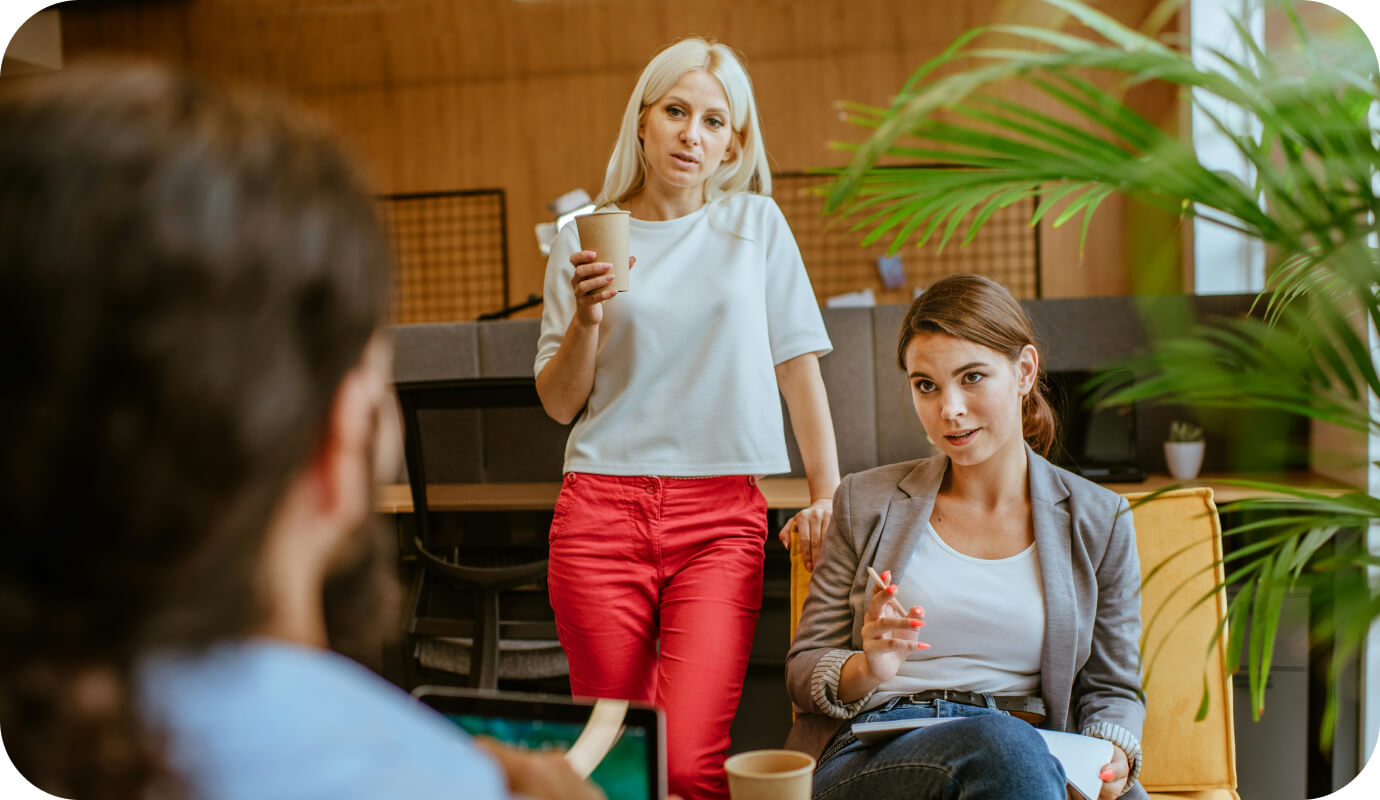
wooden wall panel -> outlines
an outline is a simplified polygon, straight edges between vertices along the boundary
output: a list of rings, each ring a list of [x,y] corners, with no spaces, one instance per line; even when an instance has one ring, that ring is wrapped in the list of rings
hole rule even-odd
[[[844,155],[827,148],[830,139],[857,139],[858,131],[840,120],[836,100],[885,103],[916,67],[970,27],[1006,20],[1037,22],[1051,18],[1052,8],[1032,0],[897,3],[892,0],[704,0],[691,4],[646,0],[184,0],[176,2],[86,4],[75,2],[62,5],[65,54],[70,61],[96,53],[135,53],[184,65],[213,76],[280,89],[327,114],[367,163],[382,193],[502,187],[508,193],[511,301],[541,290],[543,264],[532,229],[547,217],[545,203],[578,185],[596,194],[624,105],[643,63],[662,45],[688,34],[714,35],[743,52],[756,86],[773,169],[786,172],[842,163]],[[1130,289],[1121,235],[1122,205],[1110,201],[1095,224],[1081,261],[1078,256],[1076,224],[1041,231],[1046,296],[1121,294]],[[1139,22],[1156,0],[1106,0],[1099,4],[1124,21]]]

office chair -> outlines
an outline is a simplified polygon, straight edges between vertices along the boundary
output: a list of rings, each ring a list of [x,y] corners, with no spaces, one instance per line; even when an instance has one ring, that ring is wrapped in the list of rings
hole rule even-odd
[[[465,674],[470,687],[496,689],[499,677],[545,678],[568,674],[568,664],[557,640],[554,619],[544,593],[547,559],[527,560],[515,557],[510,548],[491,548],[487,556],[454,547],[448,555],[438,544],[428,503],[423,440],[419,422],[419,411],[521,407],[541,405],[532,378],[476,378],[401,382],[395,384],[404,420],[405,456],[416,530],[411,544],[415,554],[415,567],[407,597],[404,627],[407,636],[404,681],[410,688],[418,682],[414,674],[418,666]],[[428,608],[429,584],[434,582],[473,598],[472,616],[442,615]],[[538,612],[525,619],[504,618],[505,598],[512,604],[519,589],[540,590],[541,603],[526,602],[529,612],[538,605]]]
[[[1164,612],[1156,627],[1143,629],[1142,652],[1157,659],[1143,687],[1147,700],[1147,715],[1141,741],[1146,760],[1139,780],[1153,800],[1239,800],[1230,676],[1226,673],[1225,634],[1226,594],[1220,587],[1224,574],[1220,523],[1211,488],[1199,487],[1154,494],[1130,493],[1142,578],[1159,569],[1155,579],[1143,585],[1142,619],[1148,623],[1161,608]],[[812,573],[806,569],[793,531],[790,552],[791,639],[799,624]],[[1194,720],[1205,687],[1211,699],[1204,720]],[[1224,638],[1209,648],[1212,635],[1221,626]]]

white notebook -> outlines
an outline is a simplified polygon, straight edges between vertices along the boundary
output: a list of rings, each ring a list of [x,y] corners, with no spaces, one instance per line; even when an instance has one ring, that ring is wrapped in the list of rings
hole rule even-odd
[[[1102,782],[1100,775],[1101,769],[1112,760],[1113,746],[1111,742],[1079,734],[1038,729],[1052,753],[1062,764],[1069,786],[1085,800],[1096,800],[1101,790]],[[923,718],[857,723],[852,724],[852,732],[857,739],[865,744],[881,743],[906,731],[959,720],[965,717],[944,717],[940,718]]]

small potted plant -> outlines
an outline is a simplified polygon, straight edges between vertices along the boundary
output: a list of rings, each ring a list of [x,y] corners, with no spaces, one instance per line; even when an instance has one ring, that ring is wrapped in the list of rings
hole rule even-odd
[[[1203,432],[1201,427],[1183,420],[1171,422],[1168,439],[1164,444],[1165,457],[1170,474],[1177,480],[1191,480],[1197,477],[1201,468],[1204,452]]]

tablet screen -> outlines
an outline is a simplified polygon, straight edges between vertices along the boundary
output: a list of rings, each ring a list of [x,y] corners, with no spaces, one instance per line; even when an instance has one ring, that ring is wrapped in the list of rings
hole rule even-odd
[[[512,693],[497,693],[437,687],[421,687],[413,694],[469,734],[487,736],[511,745],[528,749],[568,751],[584,732],[594,704],[563,697]],[[610,746],[590,775],[590,779],[601,788],[609,800],[660,800],[664,795],[664,758],[661,754],[661,730],[664,724],[658,712],[650,708],[633,706],[628,708]]]
[[[649,777],[646,772],[649,742],[645,732],[639,728],[625,728],[611,749],[590,775],[590,779],[602,789],[609,800],[647,800]],[[446,714],[447,718],[472,735],[485,735],[516,746],[538,750],[556,749],[565,752],[577,739],[585,726],[575,723],[496,718],[461,714]]]

